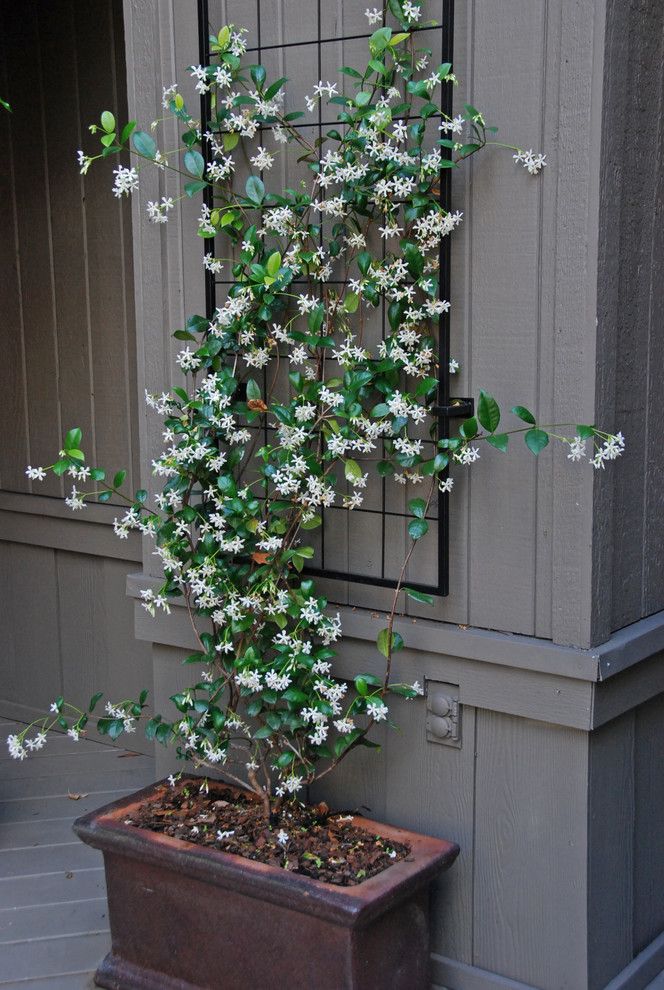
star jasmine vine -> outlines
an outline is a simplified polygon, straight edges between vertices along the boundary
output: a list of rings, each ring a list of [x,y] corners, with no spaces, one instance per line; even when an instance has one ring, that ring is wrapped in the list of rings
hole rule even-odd
[[[152,412],[163,419],[164,450],[151,464],[162,491],[127,493],[124,475],[87,464],[79,428],[70,429],[57,459],[47,467],[27,467],[28,478],[40,482],[48,471],[74,479],[67,506],[81,512],[90,499],[124,501],[127,509],[114,520],[120,540],[136,530],[153,542],[164,576],[161,586],[141,590],[141,605],[153,616],[181,600],[189,614],[197,648],[187,659],[195,673],[190,687],[171,696],[176,715],[151,714],[146,723],[147,737],[176,747],[177,755],[254,790],[266,811],[328,773],[358,745],[371,745],[371,728],[390,717],[390,696],[419,697],[424,688],[392,679],[392,657],[404,645],[393,624],[406,594],[421,603],[433,600],[403,583],[414,546],[427,535],[429,507],[438,489],[449,497],[455,483],[448,470],[471,466],[488,446],[503,452],[518,433],[534,455],[558,441],[573,463],[588,460],[598,469],[622,454],[625,439],[589,425],[548,426],[522,405],[511,408],[516,424],[503,430],[500,406],[488,392],[480,391],[476,411],[453,437],[440,436],[436,406],[440,373],[457,373],[459,361],[438,367],[438,318],[451,307],[439,288],[439,244],[463,223],[463,214],[440,202],[440,174],[489,147],[508,148],[530,174],[542,172],[545,156],[499,143],[481,113],[469,104],[454,118],[440,113],[440,89],[457,83],[449,63],[432,68],[431,51],[418,47],[419,4],[389,0],[402,30],[381,26],[371,35],[367,68],[342,67],[350,94],[339,94],[340,82],[318,81],[306,101],[309,112],[326,100],[337,112],[338,125],[327,130],[323,147],[309,142],[294,122],[304,114],[284,111],[284,78],[268,82],[265,69],[246,60],[246,31],[228,24],[211,39],[212,65],[190,67],[197,92],[209,97],[212,115],[204,133],[174,83],[163,91],[164,116],[145,132],[133,120],[120,129],[109,110],[90,129],[102,141],[100,154],[77,153],[82,174],[99,160],[121,154],[111,191],[118,198],[137,191],[145,167],[174,172],[184,177],[182,195],[147,202],[148,221],[167,224],[178,200],[212,190],[198,217],[197,235],[211,246],[202,253],[205,270],[231,272],[233,283],[211,319],[195,314],[173,336],[183,344],[176,358],[185,384],[145,398]],[[369,472],[398,484],[421,488],[422,495],[409,499],[409,545],[377,647],[386,662],[381,676],[360,672],[350,681],[335,676],[336,645],[342,636],[341,621],[304,569],[315,553],[306,540],[328,506],[362,507]],[[44,746],[49,730],[61,729],[77,740],[91,718],[111,739],[135,730],[147,707],[147,692],[137,698],[108,702],[104,714],[95,715],[102,696],[96,693],[85,711],[58,697],[48,714],[8,740],[10,754],[19,760]],[[294,145],[311,172],[311,184],[271,192],[263,181],[287,146]],[[182,125],[182,146],[159,149],[156,135],[167,117]],[[373,343],[366,327],[372,311],[384,305],[388,328],[383,340]],[[366,9],[368,22],[380,23],[383,10]]]

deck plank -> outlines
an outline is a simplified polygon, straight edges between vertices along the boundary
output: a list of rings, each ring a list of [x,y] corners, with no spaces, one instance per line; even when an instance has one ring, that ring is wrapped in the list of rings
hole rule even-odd
[[[92,990],[92,973],[110,946],[102,854],[78,841],[71,828],[75,818],[147,784],[155,778],[153,758],[137,755],[82,738],[77,746],[63,735],[52,737],[45,748],[24,761],[9,760],[2,736],[22,729],[22,725],[0,717],[0,859],[0,990]]]
[[[43,904],[32,906],[0,909],[0,944],[38,938],[45,938],[86,933],[92,930],[108,931],[107,901],[105,896],[92,899],[87,899],[56,904]]]

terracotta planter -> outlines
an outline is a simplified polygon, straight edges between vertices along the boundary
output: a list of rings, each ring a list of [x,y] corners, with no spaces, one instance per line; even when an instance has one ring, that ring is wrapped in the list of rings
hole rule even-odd
[[[411,845],[412,855],[355,887],[339,887],[244,858],[124,824],[124,820],[135,807],[151,797],[163,781],[78,819],[73,827],[81,839],[104,853],[113,948],[94,976],[98,985],[116,990],[360,990],[422,990],[428,986],[429,928],[429,884],[439,871],[451,865],[459,850],[455,844],[357,818],[355,823],[385,837]]]

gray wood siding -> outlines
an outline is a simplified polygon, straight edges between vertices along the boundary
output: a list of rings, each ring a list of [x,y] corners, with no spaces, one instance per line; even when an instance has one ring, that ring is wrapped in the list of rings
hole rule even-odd
[[[14,112],[0,116],[0,141],[4,163],[0,180],[2,239],[0,306],[2,312],[3,394],[8,395],[12,426],[0,451],[0,486],[7,491],[59,495],[70,485],[55,478],[30,484],[24,473],[26,464],[50,464],[61,445],[63,430],[80,425],[84,434],[84,448],[94,462],[113,470],[128,468],[130,482],[136,474],[135,422],[137,405],[133,286],[129,204],[110,195],[113,181],[111,166],[80,176],[76,163],[76,148],[92,146],[87,124],[97,122],[100,110],[107,106],[123,121],[127,116],[121,6],[111,0],[54,0],[53,4],[1,2],[0,6],[0,85]],[[25,66],[30,63],[31,86],[25,86]]]
[[[127,574],[138,568],[142,556],[138,539],[119,541],[111,530],[116,506],[91,506],[74,516],[59,498],[71,486],[71,479],[32,483],[25,477],[25,466],[53,463],[66,428],[80,426],[89,460],[113,470],[127,467],[129,483],[137,482],[138,429],[136,355],[130,207],[112,197],[111,167],[79,176],[75,150],[92,146],[87,126],[107,107],[123,122],[128,118],[121,4],[113,0],[59,0],[16,4],[0,3],[0,91],[14,109],[0,116],[0,303],[3,358],[1,376],[8,409],[0,449],[0,579],[2,585],[0,705],[18,717],[35,715],[61,693],[83,704],[98,689],[116,699],[152,686],[150,647],[133,639],[133,608],[124,595]],[[141,737],[136,745],[149,749]]]
[[[546,151],[550,167],[537,180],[515,166],[508,151],[490,150],[453,177],[452,207],[464,211],[464,223],[452,239],[452,352],[463,364],[452,391],[463,396],[487,387],[506,408],[518,401],[536,410],[544,421],[594,419],[598,200],[604,29],[604,5],[596,0],[548,4],[543,0],[519,0],[499,8],[485,0],[455,4],[454,64],[462,83],[457,93],[459,107],[466,99],[486,111],[487,119],[500,125],[500,138]],[[409,614],[550,638],[557,642],[587,646],[599,638],[593,619],[596,568],[591,555],[594,477],[591,468],[572,465],[562,452],[547,451],[537,462],[518,439],[508,457],[487,450],[471,472],[455,471],[456,487],[450,502],[450,594],[432,609],[408,601]],[[299,48],[270,50],[262,58],[271,74],[289,76],[292,106],[300,106],[317,69],[317,6],[290,0],[261,3],[261,44],[303,43]],[[362,6],[338,0],[322,5],[323,75],[331,79],[338,64],[359,65],[367,51],[364,37],[341,43],[330,40],[349,34],[365,35],[369,32]],[[379,520],[332,512],[326,547],[334,550],[328,565],[341,569],[375,558],[380,535]],[[211,27],[227,21],[248,26],[250,47],[258,43],[257,0],[213,0],[210,6]],[[387,607],[390,592],[357,583],[323,581],[322,586],[333,600],[371,609]],[[409,577],[430,582],[435,572],[434,549],[421,547]],[[183,24],[196,10],[190,2],[163,6],[174,24]],[[403,537],[399,521],[387,520],[388,553],[397,556]],[[423,16],[441,19],[441,0],[425,0]],[[200,251],[184,228],[185,258]],[[286,161],[279,177],[291,180],[297,168]],[[393,508],[416,493],[395,491]],[[440,34],[425,31],[423,37],[437,50]],[[189,61],[196,59],[196,38],[190,38]],[[176,33],[176,55],[183,49],[180,31]],[[137,18],[142,5],[126,3]]]
[[[607,14],[607,43],[603,133],[599,301],[599,339],[598,384],[601,401],[628,438],[625,459],[619,470],[602,479],[596,525],[606,546],[603,628],[613,630],[664,608],[664,494],[661,481],[664,462],[663,430],[661,413],[664,357],[664,5],[645,0],[609,0]]]

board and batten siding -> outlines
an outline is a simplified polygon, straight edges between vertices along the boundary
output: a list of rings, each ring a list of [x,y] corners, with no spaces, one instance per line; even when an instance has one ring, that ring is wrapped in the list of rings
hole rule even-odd
[[[118,541],[111,527],[120,506],[92,506],[74,515],[61,502],[73,480],[49,475],[45,482],[29,482],[25,467],[52,463],[68,427],[80,426],[88,459],[113,471],[126,467],[129,483],[138,487],[137,392],[131,217],[127,202],[113,198],[111,169],[93,168],[85,178],[78,173],[76,149],[91,147],[88,127],[105,107],[126,121],[127,111],[122,6],[114,0],[1,1],[0,6],[0,91],[14,111],[0,114],[0,306],[3,361],[1,375],[5,412],[0,459],[0,573],[3,601],[1,632],[3,658],[0,697],[5,714],[29,714],[61,693],[83,704],[97,688],[119,698],[153,683],[149,648],[133,639],[133,614],[124,592],[127,574],[138,567],[141,557],[139,540]]]

